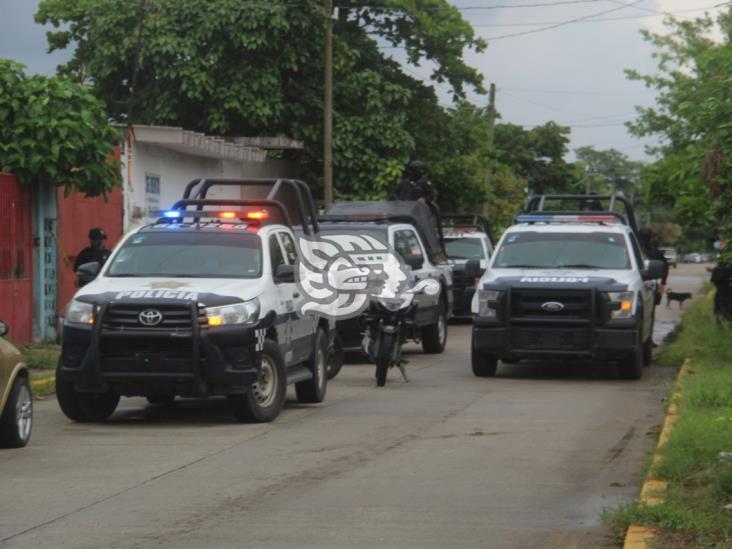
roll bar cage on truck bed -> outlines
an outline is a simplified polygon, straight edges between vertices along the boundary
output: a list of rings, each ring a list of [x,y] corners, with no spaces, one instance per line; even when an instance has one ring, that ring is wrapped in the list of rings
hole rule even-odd
[[[272,208],[280,214],[282,223],[294,228],[300,226],[306,235],[314,235],[319,231],[317,214],[311,192],[307,184],[300,180],[288,179],[273,179],[246,178],[242,179],[197,179],[188,183],[184,191],[182,199],[178,201],[165,213],[160,222],[172,221],[176,219],[210,217],[213,211],[204,210],[204,206],[243,206],[249,208]],[[248,198],[236,199],[207,198],[208,192],[212,187],[239,187]],[[256,216],[247,218],[249,222],[256,221]],[[188,209],[195,206],[195,210]]]
[[[551,222],[596,222],[600,223],[615,220],[629,227],[634,233],[638,234],[638,227],[633,206],[626,197],[615,195],[594,195],[590,194],[582,195],[540,195],[530,198],[522,213],[517,216],[514,221],[524,223]],[[560,206],[565,202],[572,202],[578,207],[565,209]],[[621,204],[624,209],[623,213],[616,211],[617,204]],[[554,206],[550,207],[548,203],[559,203],[559,207]],[[604,201],[608,203],[607,207],[603,206]]]
[[[493,237],[490,223],[486,215],[480,214],[469,214],[447,213],[442,215],[442,222],[443,228],[447,230],[454,229],[472,229],[487,234],[493,243]]]

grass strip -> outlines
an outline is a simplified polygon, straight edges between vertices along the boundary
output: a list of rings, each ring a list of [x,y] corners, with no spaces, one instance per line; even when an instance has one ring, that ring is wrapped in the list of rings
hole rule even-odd
[[[675,390],[681,394],[674,399],[679,415],[667,443],[657,450],[661,458],[650,467],[649,478],[668,481],[666,501],[651,507],[635,501],[604,512],[603,517],[607,525],[620,534],[631,524],[657,528],[657,535],[650,546],[667,548],[688,547],[732,548],[732,510],[724,508],[732,503],[732,327],[728,325],[718,326],[713,316],[711,300],[699,300],[687,309],[684,315],[682,328],[659,356],[658,362],[665,366],[680,366],[687,357],[691,359],[691,371],[679,383]]]

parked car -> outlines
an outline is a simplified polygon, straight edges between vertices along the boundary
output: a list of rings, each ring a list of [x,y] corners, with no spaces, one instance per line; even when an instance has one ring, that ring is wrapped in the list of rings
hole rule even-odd
[[[676,249],[671,247],[660,247],[659,250],[663,253],[665,258],[669,265],[675,268],[677,267],[678,259],[678,253]]]
[[[701,263],[702,261],[702,255],[698,253],[688,253],[683,256],[683,263]]]
[[[26,365],[22,362],[20,351],[5,338],[9,330],[8,323],[0,321],[0,446],[8,448],[19,448],[27,445],[31,436],[33,417],[33,406],[29,380],[29,373]]]

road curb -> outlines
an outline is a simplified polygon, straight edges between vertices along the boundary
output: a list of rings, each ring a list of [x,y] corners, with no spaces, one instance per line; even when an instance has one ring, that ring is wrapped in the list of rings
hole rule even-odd
[[[657,505],[665,501],[667,486],[666,481],[649,478],[653,470],[660,462],[662,458],[659,449],[666,445],[679,415],[678,402],[683,395],[678,389],[682,379],[689,375],[691,368],[691,360],[687,358],[684,362],[676,378],[674,391],[671,396],[670,403],[668,407],[661,432],[658,439],[652,462],[653,466],[642,486],[639,501],[643,504],[649,506]],[[623,549],[645,549],[655,536],[656,532],[655,528],[636,525],[630,525],[626,533]]]
[[[37,380],[31,381],[31,386],[34,391],[42,390],[55,383],[55,374],[49,375],[49,377]]]

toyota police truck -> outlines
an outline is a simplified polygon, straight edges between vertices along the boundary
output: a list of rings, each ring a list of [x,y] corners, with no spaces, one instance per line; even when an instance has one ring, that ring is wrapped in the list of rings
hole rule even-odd
[[[298,256],[296,232],[312,235],[319,229],[310,190],[303,182],[292,180],[195,180],[189,184],[183,198],[155,222],[141,227],[125,237],[102,268],[96,263],[81,266],[80,273],[91,281],[78,291],[66,309],[56,383],[58,402],[65,415],[78,422],[104,421],[115,411],[121,396],[144,396],[152,403],[171,402],[176,396],[195,397],[226,395],[235,416],[242,421],[266,422],[275,419],[284,405],[287,383],[294,383],[299,402],[320,403],[326,394],[326,367],[333,331],[327,319],[296,314],[300,297],[295,282],[295,266]],[[207,199],[208,190],[216,185],[240,188],[242,200]]]
[[[587,195],[547,195],[533,198],[500,240],[488,266],[479,281],[479,289],[473,299],[472,368],[475,376],[495,376],[498,361],[515,362],[525,359],[587,359],[618,362],[620,377],[637,380],[642,374],[642,366],[651,361],[655,282],[663,273],[663,262],[646,260],[640,248],[632,205],[624,197]],[[471,261],[467,268],[472,275],[481,275],[478,261]]]

